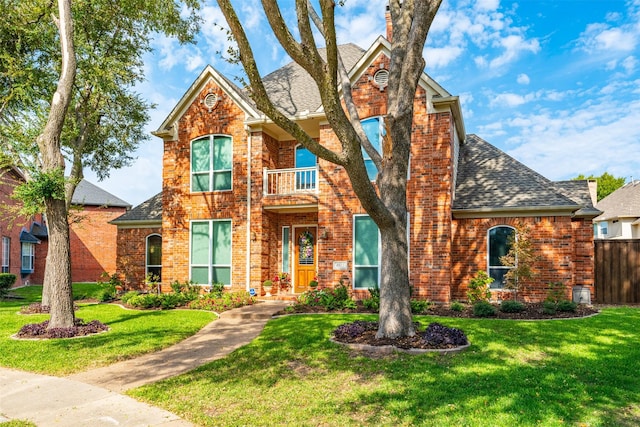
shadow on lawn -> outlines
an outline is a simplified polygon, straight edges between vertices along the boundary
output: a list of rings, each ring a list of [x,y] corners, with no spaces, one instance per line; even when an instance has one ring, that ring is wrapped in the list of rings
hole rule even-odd
[[[259,338],[220,361],[213,362],[190,373],[162,383],[157,387],[186,396],[196,382],[213,395],[224,390],[247,387],[247,375],[255,386],[268,392],[278,404],[278,413],[263,415],[274,421],[293,409],[291,400],[280,396],[279,384],[297,381],[309,383],[295,386],[295,390],[307,390],[317,397],[308,400],[306,410],[313,414],[340,413],[357,424],[423,424],[445,423],[456,425],[491,421],[491,425],[539,425],[584,423],[588,425],[637,425],[640,421],[640,384],[637,380],[637,365],[640,358],[640,346],[636,345],[640,328],[640,309],[607,310],[593,318],[574,320],[527,322],[492,320],[417,317],[425,326],[434,320],[464,330],[472,344],[468,351],[455,355],[428,354],[416,356],[400,354],[378,359],[371,359],[328,341],[331,331],[340,324],[358,319],[376,319],[367,315],[310,315],[285,317],[269,323]],[[317,389],[319,375],[340,377],[345,376],[356,383],[349,392]]]

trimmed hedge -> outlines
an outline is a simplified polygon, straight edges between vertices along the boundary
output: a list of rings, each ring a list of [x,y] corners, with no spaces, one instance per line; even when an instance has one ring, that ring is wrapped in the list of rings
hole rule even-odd
[[[4,298],[8,293],[9,290],[13,285],[16,282],[17,278],[15,274],[7,273],[0,273],[0,298]]]

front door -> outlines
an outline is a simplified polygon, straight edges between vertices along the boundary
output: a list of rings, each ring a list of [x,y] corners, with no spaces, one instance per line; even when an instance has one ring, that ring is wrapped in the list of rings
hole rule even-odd
[[[317,233],[317,227],[306,227],[301,227],[295,228],[295,233],[294,240],[295,244],[294,263],[294,293],[301,293],[309,289],[309,284],[315,277],[316,273],[317,243],[316,239]]]

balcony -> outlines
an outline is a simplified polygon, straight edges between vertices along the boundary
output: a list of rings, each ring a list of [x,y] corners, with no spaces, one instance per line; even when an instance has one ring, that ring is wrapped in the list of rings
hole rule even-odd
[[[318,187],[318,167],[309,167],[307,168],[298,168],[269,170],[265,168],[263,171],[263,190],[265,196],[278,196],[308,194],[316,194]]]

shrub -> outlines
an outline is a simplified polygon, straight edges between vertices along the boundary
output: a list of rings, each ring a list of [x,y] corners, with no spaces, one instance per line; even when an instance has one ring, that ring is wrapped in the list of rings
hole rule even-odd
[[[425,312],[428,308],[430,306],[430,302],[426,300],[421,300],[411,299],[410,301],[411,309],[412,313],[417,314],[421,314]]]
[[[457,346],[466,345],[468,342],[466,335],[459,329],[444,326],[435,322],[429,325],[424,333],[422,333],[422,338],[431,345],[436,346]]]
[[[256,302],[256,298],[251,296],[248,292],[230,292],[224,293],[219,297],[212,294],[202,296],[188,303],[188,308],[220,312],[247,305],[251,305]]]
[[[103,302],[111,301],[115,299],[117,295],[117,291],[115,285],[109,283],[99,285],[101,288],[96,297],[97,297],[98,301]]]
[[[546,314],[555,314],[557,311],[557,306],[554,302],[550,301],[546,301],[544,302],[543,303],[543,313]]]
[[[460,302],[456,301],[452,303],[451,302],[450,309],[453,311],[459,312],[463,311],[465,307],[463,306],[465,305]]]
[[[355,308],[356,306],[355,302],[351,299],[347,288],[342,281],[333,289],[312,289],[301,294],[297,299],[297,305],[318,306],[322,306],[328,311],[346,308]]]
[[[487,301],[477,301],[473,306],[473,312],[474,316],[479,317],[490,317],[496,315],[496,308],[492,304]]]
[[[567,300],[566,295],[566,285],[561,282],[552,282],[547,284],[547,296],[545,300],[546,301],[552,302],[556,304],[562,301]]]
[[[5,297],[8,293],[10,288],[13,286],[16,281],[17,277],[15,274],[7,273],[0,273],[0,299]]]
[[[574,302],[566,300],[557,303],[557,310],[563,312],[575,312],[578,304]]]
[[[130,300],[140,294],[136,291],[129,291],[122,295],[121,300],[124,304],[129,304],[129,302]]]
[[[369,288],[369,298],[362,299],[363,307],[374,310],[379,310],[380,298],[380,292],[379,288]]]
[[[221,297],[224,291],[225,286],[221,283],[212,283],[211,288],[210,294],[214,295],[216,297]]]
[[[491,294],[489,286],[494,280],[493,278],[489,277],[485,271],[478,271],[474,277],[471,280],[468,286],[467,295],[469,302],[473,304],[479,301],[487,301],[491,298]]]
[[[503,312],[508,313],[514,313],[521,312],[525,309],[524,304],[518,301],[512,300],[506,300],[508,301],[503,301],[500,306],[500,310]]]

